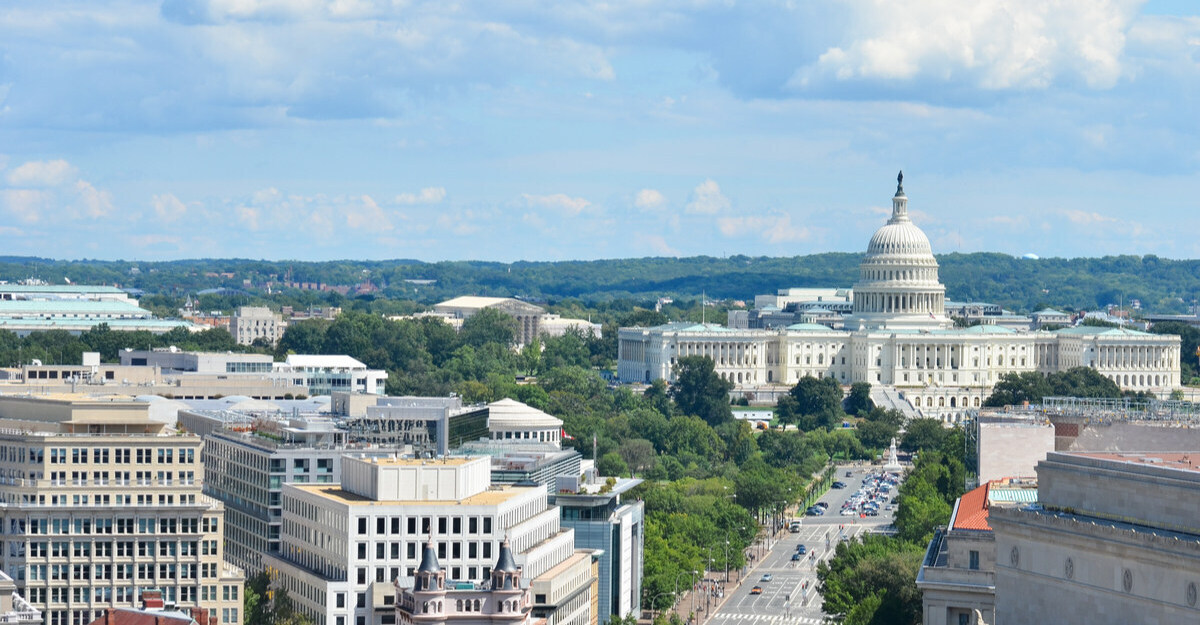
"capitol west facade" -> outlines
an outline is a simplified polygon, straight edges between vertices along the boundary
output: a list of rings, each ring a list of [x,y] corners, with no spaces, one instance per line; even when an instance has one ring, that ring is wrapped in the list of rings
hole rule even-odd
[[[656,379],[672,380],[672,368],[678,358],[696,355],[712,357],[717,373],[740,389],[793,385],[804,376],[831,377],[843,384],[862,382],[899,389],[921,413],[953,421],[968,407],[978,407],[1003,374],[1035,371],[1046,374],[1081,366],[1091,367],[1126,390],[1167,392],[1180,385],[1180,338],[1119,328],[1080,326],[1054,331],[1022,331],[990,324],[958,329],[944,311],[945,293],[928,238],[908,217],[906,194],[899,183],[890,220],[872,236],[853,290],[853,309],[840,331],[818,324],[795,324],[780,330],[732,329],[713,324],[675,323],[649,328],[620,328],[619,334],[618,375],[622,381],[647,383]]]

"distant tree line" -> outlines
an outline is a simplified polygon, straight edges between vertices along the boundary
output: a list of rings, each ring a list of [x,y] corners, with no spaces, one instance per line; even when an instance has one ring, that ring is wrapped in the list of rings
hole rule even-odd
[[[170,311],[201,290],[223,287],[234,290],[233,294],[200,297],[203,308],[265,302],[278,306],[332,305],[374,312],[411,310],[411,304],[426,305],[462,294],[518,297],[551,305],[575,299],[593,305],[625,299],[640,305],[661,296],[691,299],[702,293],[719,300],[742,300],[788,287],[850,287],[855,280],[861,254],[827,253],[794,257],[703,257],[507,263],[450,261],[429,263],[413,260],[303,262],[208,259],[161,262],[119,261],[63,261],[35,258],[0,257],[0,279],[11,281],[33,277],[60,284],[66,279],[78,284],[113,284],[140,289],[163,300],[147,300]],[[995,253],[952,254],[938,256],[940,277],[955,301],[988,301],[1016,311],[1030,312],[1049,306],[1079,311],[1139,300],[1144,309],[1164,313],[1185,313],[1200,293],[1200,260],[1171,260],[1151,255],[1064,259],[1060,258],[1022,259]],[[350,286],[370,284],[369,292],[359,295],[298,289],[286,286],[299,283]]]

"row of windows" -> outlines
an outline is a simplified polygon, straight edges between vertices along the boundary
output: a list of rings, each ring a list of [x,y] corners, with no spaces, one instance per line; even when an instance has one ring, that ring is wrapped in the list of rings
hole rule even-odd
[[[140,541],[38,541],[27,543],[18,540],[9,542],[9,555],[13,557],[24,557],[27,550],[31,557],[46,557],[47,552],[52,557],[68,557],[81,558],[94,556],[100,558],[115,557],[189,557],[218,555],[218,542],[214,540],[192,541],[157,540],[144,540]],[[4,541],[0,541],[1,549]]]
[[[188,534],[216,532],[218,527],[218,517],[193,518],[179,518],[175,517],[155,518],[142,517],[130,518],[78,518],[70,519],[57,517],[48,519],[10,519],[8,526],[8,533],[16,535],[30,534],[35,535],[70,534],[84,535],[97,534],[152,534],[183,533]]]
[[[89,448],[85,447],[65,448],[53,447],[48,449],[38,448],[27,448],[27,460],[31,463],[41,463],[48,454],[50,464],[108,464],[112,462],[127,464],[134,462],[138,464],[175,464],[177,456],[180,464],[195,464],[196,450],[192,448],[132,448],[127,447],[113,448]],[[18,448],[0,448],[0,460],[19,461],[19,457],[12,451]]]
[[[463,534],[463,517],[443,517],[407,517],[406,522],[406,534],[411,535],[418,534],[418,522],[420,526],[419,535],[429,536],[436,521],[437,534]],[[375,535],[401,535],[402,517],[375,517]],[[493,517],[466,517],[467,533],[474,535],[479,533],[481,526],[483,535],[492,533]],[[359,517],[357,521],[357,535],[368,535],[369,521],[368,517]]]

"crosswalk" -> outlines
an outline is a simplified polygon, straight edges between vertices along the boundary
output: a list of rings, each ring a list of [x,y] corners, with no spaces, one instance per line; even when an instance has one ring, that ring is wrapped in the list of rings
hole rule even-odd
[[[744,623],[762,625],[820,625],[825,622],[822,618],[801,616],[790,616],[779,614],[772,615],[754,614],[721,613],[712,617],[706,625],[731,625]]]

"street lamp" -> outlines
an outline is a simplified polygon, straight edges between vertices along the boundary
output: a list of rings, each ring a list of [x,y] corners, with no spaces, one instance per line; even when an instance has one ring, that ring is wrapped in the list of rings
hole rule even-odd
[[[696,608],[696,594],[697,578],[699,574],[699,571],[695,570],[692,573],[692,579],[693,583],[692,590],[692,602],[691,615],[695,616]]]
[[[668,595],[675,596],[675,591],[666,591],[655,594],[651,599],[649,603],[651,614],[651,621],[653,622],[655,618],[656,603],[658,598]]]

